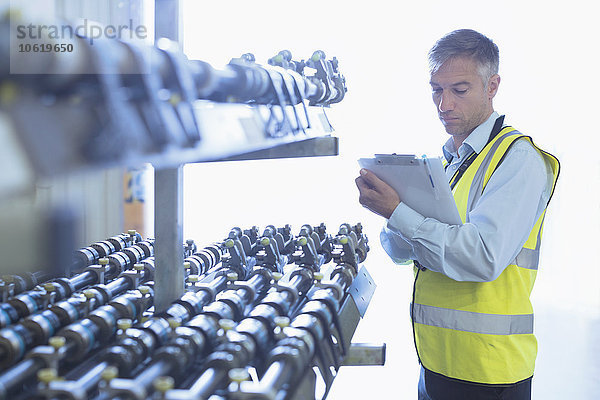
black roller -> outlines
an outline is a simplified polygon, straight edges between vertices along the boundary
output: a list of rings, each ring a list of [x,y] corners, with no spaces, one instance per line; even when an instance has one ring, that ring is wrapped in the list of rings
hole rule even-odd
[[[23,357],[25,353],[32,345],[34,341],[34,337],[30,330],[19,324],[0,331],[0,369],[4,369],[10,366]]]
[[[73,257],[72,271],[77,271],[95,263],[100,257],[98,249],[94,247],[90,246],[78,250],[74,252]]]
[[[92,244],[91,247],[93,248],[97,251],[98,255],[99,258],[103,258],[106,257],[116,251],[115,250],[114,245],[110,242],[106,241],[102,241]]]
[[[129,244],[130,239],[129,235],[124,234],[120,234],[109,238],[106,240],[109,242],[113,245],[114,251],[121,251],[130,245]]]

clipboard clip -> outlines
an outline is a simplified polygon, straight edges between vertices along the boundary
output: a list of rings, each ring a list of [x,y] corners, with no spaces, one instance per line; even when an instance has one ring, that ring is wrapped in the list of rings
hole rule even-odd
[[[399,154],[394,153],[390,154],[375,154],[375,159],[377,164],[384,165],[410,165],[419,166],[418,157],[412,154]]]

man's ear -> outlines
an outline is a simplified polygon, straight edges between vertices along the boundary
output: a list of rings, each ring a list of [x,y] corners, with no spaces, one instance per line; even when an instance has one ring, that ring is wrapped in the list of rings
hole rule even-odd
[[[498,90],[499,85],[501,80],[500,75],[496,74],[489,78],[487,88],[488,86],[487,93],[488,97],[490,100],[494,98]]]

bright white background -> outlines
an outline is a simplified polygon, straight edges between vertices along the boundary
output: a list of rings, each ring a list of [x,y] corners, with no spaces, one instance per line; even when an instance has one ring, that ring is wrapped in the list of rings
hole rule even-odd
[[[377,239],[383,220],[367,212],[358,203],[353,180],[359,171],[355,159],[381,151],[439,155],[447,137],[437,117],[429,94],[426,51],[444,34],[458,28],[473,28],[492,38],[500,48],[502,84],[494,105],[497,111],[507,114],[507,122],[534,138],[539,146],[556,155],[563,165],[556,193],[548,211],[540,270],[533,296],[539,347],[533,399],[593,399],[600,393],[598,356],[600,325],[599,255],[600,223],[600,164],[596,156],[599,146],[597,69],[599,64],[597,12],[588,1],[551,2],[515,1],[491,2],[462,0],[397,3],[375,0],[364,2],[332,1],[185,1],[184,6],[184,47],[189,58],[207,61],[217,68],[246,52],[253,52],[261,64],[282,49],[290,49],[295,59],[308,58],[316,48],[324,50],[328,57],[337,56],[349,90],[343,102],[332,107],[329,116],[340,139],[340,157],[192,165],[185,168],[185,236],[204,243],[224,237],[232,226],[242,227],[291,224],[297,232],[301,224],[325,222],[332,233],[343,222],[362,222],[370,239],[371,251],[365,263],[379,286],[370,307],[355,336],[355,341],[387,342],[388,348],[386,367],[343,368],[328,398],[335,399],[386,398],[415,399],[418,371],[408,313],[413,273],[405,267],[396,266],[385,257]]]

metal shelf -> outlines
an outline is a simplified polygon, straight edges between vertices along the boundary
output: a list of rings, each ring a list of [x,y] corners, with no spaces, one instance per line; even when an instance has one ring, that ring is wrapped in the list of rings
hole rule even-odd
[[[332,128],[323,108],[311,107],[304,109],[288,107],[279,109],[281,117],[287,116],[288,134],[282,137],[273,137],[268,134],[269,122],[267,115],[274,116],[269,106],[250,106],[242,104],[216,103],[196,101],[193,108],[200,122],[201,143],[196,148],[162,152],[159,158],[152,162],[157,170],[155,176],[155,241],[156,263],[155,290],[155,309],[162,312],[169,304],[184,294],[181,246],[183,239],[182,213],[183,205],[183,177],[182,165],[186,163],[218,161],[251,160],[277,158],[323,156],[338,155],[338,138],[331,136]],[[179,0],[155,0],[155,40],[164,37],[182,44],[183,40],[180,27],[181,7]],[[289,134],[289,127],[298,127],[296,134]]]
[[[292,120],[293,110],[290,105],[286,110],[290,121],[300,121],[304,129],[297,129],[296,133],[274,138],[267,134],[266,106],[251,106],[240,104],[217,104],[198,100],[194,107],[201,125],[199,130],[203,133],[201,143],[195,148],[166,151],[153,161],[155,169],[155,241],[156,264],[155,287],[155,309],[161,312],[184,293],[183,276],[183,255],[180,248],[183,241],[183,165],[187,163],[325,156],[339,155],[339,142],[337,137],[331,136],[332,128],[323,108],[308,108],[303,121],[301,118]]]
[[[158,155],[148,157],[145,161],[152,163],[155,168],[171,167],[189,163],[297,157],[328,156],[338,155],[338,139],[331,135],[333,131],[324,109],[320,107],[307,107],[308,122],[301,107],[297,105],[296,112],[302,115],[299,127],[294,126],[294,132],[276,137],[269,134],[266,122],[267,106],[250,106],[245,104],[215,103],[199,100],[193,105],[200,125],[201,142],[193,148],[183,148],[165,149]],[[289,106],[285,109],[289,119],[295,124],[293,107]]]

